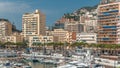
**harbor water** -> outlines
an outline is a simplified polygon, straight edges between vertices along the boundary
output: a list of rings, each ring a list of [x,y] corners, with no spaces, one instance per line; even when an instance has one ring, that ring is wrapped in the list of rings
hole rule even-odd
[[[29,64],[33,67],[31,68],[56,68],[56,66],[52,64],[39,63],[34,63],[30,62]]]

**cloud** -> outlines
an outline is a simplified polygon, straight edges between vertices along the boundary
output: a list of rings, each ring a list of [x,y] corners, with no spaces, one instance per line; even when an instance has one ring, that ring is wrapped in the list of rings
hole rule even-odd
[[[0,13],[14,13],[17,12],[15,13],[19,12],[17,13],[22,12],[25,10],[30,8],[30,6],[26,4],[22,3],[21,5],[21,3],[9,2],[0,2]]]

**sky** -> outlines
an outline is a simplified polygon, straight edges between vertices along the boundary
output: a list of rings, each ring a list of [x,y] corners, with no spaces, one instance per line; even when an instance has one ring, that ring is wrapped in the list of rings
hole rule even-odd
[[[46,15],[46,26],[50,26],[54,24],[55,22],[56,21],[60,19],[64,14],[65,13],[71,13],[76,10],[82,8],[80,7],[89,6],[93,6],[99,4],[100,0],[0,0],[0,18],[8,19],[12,24],[13,22],[15,26],[16,24],[17,29],[21,30],[22,28],[22,15],[27,12],[33,13],[31,12],[33,12],[37,9],[38,9],[43,13]]]

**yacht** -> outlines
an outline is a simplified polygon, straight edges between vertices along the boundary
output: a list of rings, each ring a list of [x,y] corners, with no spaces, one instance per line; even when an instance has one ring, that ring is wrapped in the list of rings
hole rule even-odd
[[[74,65],[70,64],[66,64],[64,65],[56,67],[58,68],[78,68]]]
[[[13,57],[17,56],[17,53],[15,51],[11,50],[1,50],[0,48],[0,57]]]
[[[33,68],[30,66],[26,65],[24,66],[22,67],[24,68]]]

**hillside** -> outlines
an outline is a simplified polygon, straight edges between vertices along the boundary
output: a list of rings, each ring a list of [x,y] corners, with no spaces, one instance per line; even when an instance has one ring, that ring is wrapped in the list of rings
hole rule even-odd
[[[86,6],[74,11],[75,12],[63,14],[65,15],[63,16],[64,18],[73,19],[76,21],[79,21],[79,17],[86,13],[87,12],[92,12],[96,10],[98,5],[93,6],[92,7],[90,6]],[[94,15],[96,15],[95,13]]]

